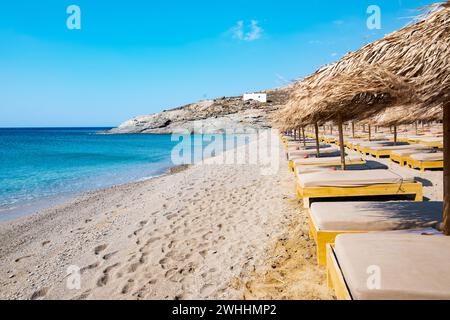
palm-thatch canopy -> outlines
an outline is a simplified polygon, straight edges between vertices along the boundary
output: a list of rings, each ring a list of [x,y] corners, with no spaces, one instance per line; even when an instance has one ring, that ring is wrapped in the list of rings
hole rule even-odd
[[[414,105],[401,106],[389,108],[378,114],[371,119],[361,122],[364,123],[386,127],[391,126],[412,124],[418,121],[430,122],[433,121],[441,121],[443,116],[443,103],[430,107],[425,110],[423,110]]]
[[[450,0],[427,7],[429,11],[421,17],[420,21],[391,34],[354,52],[349,53],[336,63],[325,67],[294,85],[292,95],[285,110],[291,119],[297,126],[319,121],[324,122],[334,119],[340,114],[344,121],[370,117],[388,107],[411,105],[418,112],[429,112],[430,106],[439,106],[450,99]]]

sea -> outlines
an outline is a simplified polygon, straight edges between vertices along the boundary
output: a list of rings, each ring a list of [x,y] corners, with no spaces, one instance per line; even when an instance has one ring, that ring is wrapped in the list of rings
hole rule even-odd
[[[172,159],[172,150],[180,143],[180,139],[175,139],[170,135],[142,134],[128,134],[120,135],[100,134],[111,128],[0,128],[0,221],[16,218],[59,203],[85,192],[155,177],[162,175],[175,165]],[[208,139],[192,137],[192,142],[206,147]]]

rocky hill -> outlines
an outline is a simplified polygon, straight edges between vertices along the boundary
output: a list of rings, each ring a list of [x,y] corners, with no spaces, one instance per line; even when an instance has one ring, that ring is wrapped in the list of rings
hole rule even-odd
[[[255,101],[243,101],[242,97],[225,97],[212,100],[206,100],[173,109],[150,115],[137,117],[125,122],[118,127],[106,132],[112,134],[141,133],[168,134],[182,130],[192,133],[220,133],[225,129],[232,130],[236,133],[240,133],[249,128],[256,129],[270,128],[270,117],[271,113],[284,105],[288,98],[288,88],[269,90],[264,92],[268,95],[268,103],[262,103]]]

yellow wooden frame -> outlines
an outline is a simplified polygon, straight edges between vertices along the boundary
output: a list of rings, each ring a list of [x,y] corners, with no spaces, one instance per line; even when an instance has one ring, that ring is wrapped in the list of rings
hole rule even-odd
[[[444,161],[425,161],[415,160],[410,157],[407,157],[406,161],[407,165],[413,169],[418,169],[422,172],[423,172],[427,169],[443,169],[444,165]]]
[[[391,161],[399,163],[399,165],[403,167],[404,166],[407,164],[407,158],[410,156],[404,156],[396,155],[392,153],[391,152],[390,157]]]
[[[364,154],[365,155],[369,155],[370,153],[370,149],[371,151],[370,147],[362,147],[358,146],[357,148],[359,152]]]
[[[320,187],[302,188],[298,180],[296,186],[297,196],[303,200],[304,208],[310,208],[310,198],[325,198],[344,197],[367,196],[396,195],[415,195],[415,201],[419,202],[423,201],[423,188],[420,182],[396,184],[382,184],[360,187]]]
[[[413,141],[408,139],[410,138],[405,137],[403,138],[397,137],[397,142],[411,143],[409,144],[413,143],[409,141]],[[389,141],[394,142],[394,138],[390,138]]]
[[[335,166],[337,166],[342,165],[340,160],[338,161],[325,163],[315,164],[301,164],[301,167],[309,167],[307,168],[314,167]],[[362,159],[360,160],[362,161],[353,161],[347,162],[346,160],[346,165],[357,165],[362,164],[362,165],[367,163],[366,160]],[[292,169],[295,173],[297,170],[297,166],[293,160],[292,167],[294,169]]]
[[[432,148],[440,148],[442,149],[444,147],[443,142],[438,141],[428,142],[424,141],[420,141],[417,143],[422,144],[428,146]]]
[[[410,144],[420,144],[425,145],[432,148],[443,148],[443,142],[439,141],[430,141],[432,142],[423,141],[419,139],[415,140],[408,140],[407,142]]]
[[[349,289],[347,285],[341,269],[336,257],[333,246],[329,243],[326,247],[326,252],[327,266],[326,270],[327,276],[327,280],[328,288],[333,289],[335,293],[336,298],[339,300],[353,300]]]
[[[384,156],[390,156],[392,151],[393,150],[374,150],[369,148],[368,151],[369,154],[377,158],[378,159]]]
[[[293,172],[295,172],[294,167],[294,162],[291,160],[289,160],[289,170]]]
[[[336,138],[323,138],[323,141],[326,143],[335,143],[337,142]]]
[[[336,237],[341,234],[353,234],[366,233],[370,231],[327,231],[319,230],[310,209],[309,210],[308,214],[309,216],[309,234],[315,241],[316,245],[316,249],[317,263],[322,266],[325,266],[327,262],[326,251],[326,246],[329,244],[334,244]]]

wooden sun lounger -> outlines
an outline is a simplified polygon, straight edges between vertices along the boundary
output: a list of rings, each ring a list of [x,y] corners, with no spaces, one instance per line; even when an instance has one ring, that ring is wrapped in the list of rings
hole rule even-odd
[[[443,148],[443,139],[439,138],[422,138],[424,139],[420,139],[408,141],[409,142],[412,144],[422,144],[428,146],[432,148]]]
[[[309,210],[309,232],[311,237],[315,240],[318,264],[324,266],[326,263],[326,244],[334,244],[336,237],[341,234],[349,234],[388,231],[414,229],[421,228],[438,227],[442,221],[442,202],[337,202],[335,203],[314,203]]]
[[[298,142],[296,143],[289,143],[287,147],[287,152],[293,152],[303,150],[316,150],[316,145],[317,144],[308,142],[306,145],[306,149],[303,143]],[[330,145],[321,143],[319,146],[321,149],[333,147]]]
[[[391,162],[392,161],[397,163],[401,166],[405,166],[407,165],[407,161],[410,155],[417,153],[428,152],[423,150],[413,149],[413,145],[412,148],[408,150],[400,150],[392,151],[390,155]],[[432,149],[430,149],[429,152],[432,152]]]
[[[437,153],[440,155],[433,159],[432,160],[434,153],[425,154],[427,153],[419,153],[417,154],[413,154],[409,156],[406,158],[406,162],[409,167],[413,169],[418,169],[423,172],[427,169],[443,169],[444,165],[443,153]],[[437,160],[440,159],[442,160]]]
[[[345,280],[338,262],[334,250],[334,245],[330,244],[326,244],[326,264],[327,284],[328,288],[334,290],[335,295],[338,300],[353,300],[348,287]]]
[[[331,157],[313,158],[307,159],[293,160],[290,166],[295,173],[297,173],[297,167],[300,166],[302,167],[309,166],[338,166],[341,164],[341,160],[340,156],[338,157]],[[345,162],[346,160],[346,165],[357,165],[366,164],[366,161],[360,157],[353,157],[347,156]]]
[[[405,143],[401,143],[401,142],[396,145],[392,144],[394,143],[388,142],[390,143],[385,143],[375,144],[370,146],[366,146],[360,149],[363,154],[373,156],[379,159],[379,158],[389,156],[392,151],[397,150],[405,149],[409,148],[413,148],[413,147]],[[423,148],[424,149],[428,148],[427,146],[421,145],[417,145],[417,149]]]
[[[450,300],[450,279],[446,272],[450,266],[450,260],[448,254],[450,246],[449,238],[436,231],[429,234],[426,230],[423,236],[421,230],[407,232],[390,232],[340,235],[337,239],[336,245],[327,244],[327,282],[330,289],[334,289],[336,297],[340,300]],[[368,281],[377,276],[376,284]],[[368,284],[377,286],[372,287]]]
[[[357,151],[364,154],[365,155],[369,155],[370,151],[370,148],[373,147],[378,146],[376,147],[388,146],[392,145],[392,142],[388,141],[375,141],[367,142],[369,141],[365,141],[355,145],[355,151]]]
[[[336,178],[340,178],[339,174],[354,175],[362,172],[362,175],[367,176],[371,174],[374,179],[379,175],[379,178],[388,171],[392,175],[397,175],[388,170],[355,170],[353,171],[340,171],[318,172],[297,175],[296,191],[299,198],[303,200],[304,208],[310,208],[310,198],[326,198],[349,197],[369,196],[396,195],[415,195],[415,201],[423,201],[423,192],[421,182],[416,182],[413,178],[406,182],[403,180],[396,183],[384,183],[380,179],[379,182],[370,183],[364,183],[363,179],[353,185],[343,186],[341,184],[331,185],[334,183],[328,183],[323,186],[304,186],[299,179],[307,177],[313,179],[322,174],[332,175]]]
[[[339,140],[338,139],[337,137],[325,136],[320,138],[322,139],[321,140],[326,143],[335,143]]]
[[[411,149],[424,150],[430,149],[430,147],[423,145],[413,145],[415,146],[407,145],[399,145],[401,146],[397,146],[375,147],[371,147],[367,149],[367,153],[372,156],[377,158],[378,159],[382,157],[390,157],[391,153],[395,151]]]

